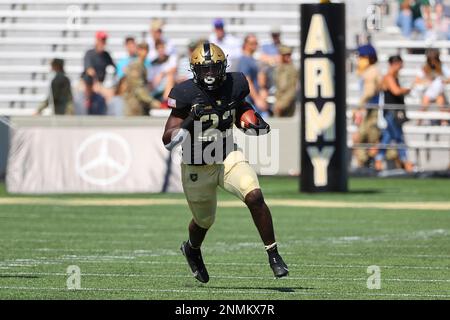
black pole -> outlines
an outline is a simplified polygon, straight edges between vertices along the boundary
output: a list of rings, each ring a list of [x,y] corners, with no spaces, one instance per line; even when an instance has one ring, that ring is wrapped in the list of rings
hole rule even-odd
[[[345,3],[328,3],[326,4],[301,4],[301,71],[301,166],[300,191],[305,192],[345,192],[348,188],[347,183],[348,177],[346,155],[347,150],[346,117],[346,68]]]

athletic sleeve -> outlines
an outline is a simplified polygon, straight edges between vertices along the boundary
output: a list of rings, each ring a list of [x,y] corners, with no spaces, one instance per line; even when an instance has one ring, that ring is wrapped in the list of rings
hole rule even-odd
[[[244,74],[240,72],[236,72],[231,74],[233,78],[233,90],[232,88],[233,93],[232,93],[234,102],[235,101],[244,101],[249,94],[250,93],[249,86],[248,82]]]
[[[168,105],[172,110],[172,114],[182,118],[186,118],[189,114],[191,109],[192,103],[191,103],[189,86],[185,82],[179,84],[172,88],[169,94]]]
[[[174,116],[183,119],[187,118],[189,116],[189,112],[185,109],[181,110],[177,109],[172,109],[171,114],[171,116]]]

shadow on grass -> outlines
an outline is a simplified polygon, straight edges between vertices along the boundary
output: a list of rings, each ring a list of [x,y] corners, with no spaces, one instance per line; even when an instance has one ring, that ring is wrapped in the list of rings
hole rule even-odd
[[[252,290],[267,290],[280,292],[285,293],[291,293],[295,292],[299,290],[303,291],[306,290],[315,290],[315,288],[303,287],[235,287],[237,286],[230,287],[212,286],[208,286],[208,288],[214,289],[231,290],[229,289],[243,290],[247,290],[245,289]]]
[[[345,194],[352,194],[356,195],[361,194],[379,194],[386,193],[383,190],[379,189],[363,189],[359,190],[350,190]]]
[[[316,196],[320,197],[325,195],[328,196],[341,196],[362,195],[375,195],[380,194],[389,193],[384,190],[380,189],[358,189],[354,190],[351,189],[346,192],[337,191],[315,192],[307,192],[293,193],[294,197],[298,197],[299,195]]]
[[[36,279],[40,278],[39,276],[27,275],[0,275],[0,278],[9,278],[26,279]]]

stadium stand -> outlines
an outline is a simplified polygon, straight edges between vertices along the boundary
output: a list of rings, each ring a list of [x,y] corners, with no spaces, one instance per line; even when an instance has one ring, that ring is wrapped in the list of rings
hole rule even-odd
[[[295,47],[294,61],[298,61],[299,32],[298,21],[299,15],[297,6],[303,0],[291,0],[280,3],[272,0],[232,1],[216,1],[212,4],[202,0],[176,1],[147,1],[135,0],[128,2],[125,11],[121,1],[111,0],[84,1],[80,0],[45,1],[21,0],[21,1],[0,1],[0,57],[1,61],[0,72],[6,77],[2,80],[25,81],[15,88],[10,84],[0,83],[0,108],[11,107],[15,101],[8,101],[8,97],[15,98],[14,94],[28,91],[36,95],[34,100],[30,97],[22,98],[26,103],[20,106],[33,109],[46,91],[46,86],[42,83],[36,87],[30,80],[38,79],[47,80],[48,64],[52,58],[58,57],[66,60],[67,71],[72,79],[76,79],[80,73],[83,53],[92,45],[93,34],[98,30],[107,30],[111,36],[108,42],[108,47],[115,60],[123,56],[123,40],[126,35],[131,34],[144,40],[149,31],[149,21],[153,18],[162,18],[166,21],[165,32],[182,52],[194,33],[199,37],[206,37],[211,31],[211,19],[220,15],[227,20],[227,31],[242,37],[249,32],[255,33],[262,42],[268,40],[271,25],[280,25],[285,44]],[[392,39],[392,37],[401,37],[397,28],[392,26],[376,34],[376,46],[382,53],[381,62],[385,67],[388,54],[407,48],[428,47],[432,44],[419,41]],[[408,55],[404,57],[406,65],[402,75],[408,82],[414,77],[417,68],[423,61],[423,56]],[[78,5],[80,25],[68,23],[71,13],[67,8],[71,5]],[[349,80],[349,98],[355,97],[358,89],[357,80],[351,76]],[[433,47],[448,48],[449,44],[445,41],[433,42]],[[386,24],[392,25],[395,10],[391,15],[383,18]],[[204,4],[210,4],[205,11]],[[450,61],[444,56],[444,62]],[[28,50],[32,45],[33,51]]]
[[[4,76],[0,85],[0,110],[18,106],[32,111],[47,92],[49,61],[56,57],[66,59],[66,71],[72,80],[76,80],[81,72],[82,58],[85,51],[92,46],[94,33],[98,30],[107,30],[110,35],[108,42],[108,50],[113,54],[113,58],[118,59],[124,55],[123,40],[125,36],[132,35],[139,39],[145,39],[149,32],[149,23],[152,18],[163,18],[166,24],[164,31],[182,53],[192,37],[207,37],[212,30],[211,22],[213,18],[220,16],[227,21],[227,31],[243,37],[248,32],[256,33],[262,41],[268,40],[270,31],[272,25],[279,25],[283,35],[284,43],[298,48],[299,29],[298,24],[299,15],[298,4],[305,1],[294,0],[284,1],[282,5],[277,1],[269,0],[239,1],[217,1],[213,3],[201,0],[183,1],[143,1],[137,0],[129,1],[124,8],[123,1],[109,0],[90,1],[48,0],[41,1],[24,0],[20,1],[0,1],[0,39],[0,73]],[[80,24],[68,24],[74,5],[78,5]],[[33,46],[33,51],[28,50]]]
[[[82,60],[84,52],[92,46],[95,32],[103,29],[109,33],[108,50],[116,60],[124,56],[123,40],[129,34],[140,40],[148,37],[150,19],[161,18],[165,23],[164,32],[172,41],[180,52],[184,52],[187,44],[194,38],[206,38],[212,31],[211,21],[217,17],[225,18],[228,32],[241,37],[250,32],[256,34],[261,42],[267,42],[272,25],[280,26],[283,42],[294,48],[293,60],[299,62],[299,18],[298,5],[306,0],[286,0],[282,2],[274,0],[218,0],[213,2],[205,0],[170,0],[160,1],[134,0],[125,2],[118,0],[98,0],[94,1],[78,0],[1,0],[0,5],[0,85],[0,115],[31,115],[47,94],[48,88],[49,61],[56,57],[65,59],[67,73],[75,86],[82,71]],[[406,84],[412,83],[418,70],[425,60],[424,56],[410,53],[411,49],[436,48],[441,49],[443,63],[449,63],[450,41],[410,40],[404,39],[395,25],[397,10],[397,1],[376,1],[388,4],[389,10],[382,17],[382,29],[371,33],[372,41],[379,52],[380,69],[384,72],[387,67],[387,59],[392,54],[401,53],[405,63],[400,79]],[[434,150],[436,159],[442,156],[449,157],[446,149],[450,148],[450,127],[415,126],[412,121],[404,127],[408,144],[412,149]],[[407,98],[408,116],[411,120],[424,119],[430,120],[445,118],[449,116],[438,112],[419,112],[420,97],[412,95]],[[348,99],[349,109],[357,104],[360,89],[359,80],[353,71],[348,77]],[[355,24],[352,19],[348,24],[348,38],[349,58],[353,57],[350,50],[355,46],[353,35],[361,32],[361,24]],[[361,1],[360,6],[368,6],[372,1]],[[439,160],[429,168],[439,167]],[[352,69],[351,58],[348,67]],[[350,126],[349,132],[355,129]],[[438,139],[436,143],[429,142]]]
[[[22,0],[20,1],[0,1],[0,12],[1,58],[0,72],[6,76],[4,80],[25,81],[16,90],[9,84],[5,86],[0,84],[0,95],[9,94],[0,98],[0,107],[11,107],[16,102],[6,99],[27,90],[31,80],[38,79],[47,80],[48,62],[55,57],[66,59],[67,71],[72,79],[76,79],[80,72],[83,53],[92,45],[94,31],[106,29],[111,36],[108,42],[108,47],[116,59],[123,56],[123,38],[131,33],[138,38],[145,38],[149,31],[149,19],[154,18],[162,18],[166,21],[165,32],[182,51],[194,33],[199,37],[206,37],[211,31],[211,19],[218,16],[227,19],[227,31],[242,37],[249,32],[257,34],[261,41],[268,40],[271,25],[280,25],[284,43],[295,47],[294,61],[298,60],[299,31],[298,22],[298,4],[305,1],[293,0],[280,2],[271,0],[234,1],[215,1],[213,5],[210,1],[198,0],[180,1],[174,0],[161,2],[135,0],[127,2],[125,11],[123,2],[114,0],[80,1],[64,0],[60,1],[46,0],[42,1]],[[36,106],[42,94],[46,92],[46,87],[42,83],[40,87],[32,86],[29,91],[36,95],[35,100],[30,97],[22,98],[22,107],[31,109]],[[68,23],[73,12],[67,9],[71,5],[79,5],[79,24]],[[28,51],[31,45],[34,51]],[[205,4],[209,5],[205,11]]]

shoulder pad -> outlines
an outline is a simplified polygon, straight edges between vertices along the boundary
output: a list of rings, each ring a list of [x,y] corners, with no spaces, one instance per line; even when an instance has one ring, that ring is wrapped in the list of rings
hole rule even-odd
[[[234,100],[244,100],[250,92],[248,82],[244,74],[240,72],[233,72],[227,74],[227,77],[229,77],[232,83],[232,96]]]
[[[190,79],[185,81],[174,86],[171,90],[168,97],[184,104],[191,104],[192,101],[196,91],[198,90],[192,80],[193,79]]]

